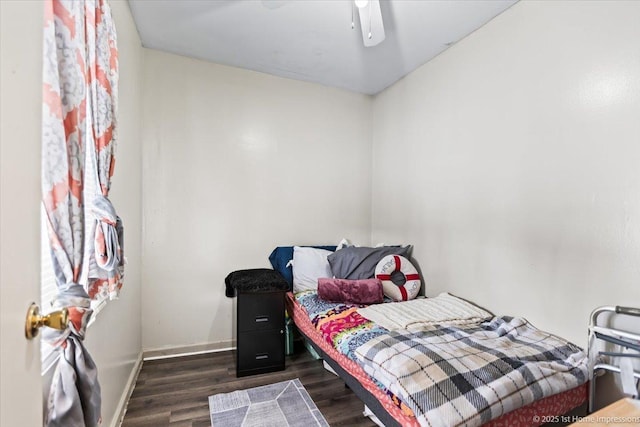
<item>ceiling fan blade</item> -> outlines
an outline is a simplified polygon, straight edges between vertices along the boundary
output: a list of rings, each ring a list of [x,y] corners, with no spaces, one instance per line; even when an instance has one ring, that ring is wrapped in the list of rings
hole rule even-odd
[[[362,30],[363,40],[365,47],[371,47],[377,45],[385,39],[385,35],[381,11],[379,0],[369,0],[366,6],[357,8],[359,13],[361,30]]]

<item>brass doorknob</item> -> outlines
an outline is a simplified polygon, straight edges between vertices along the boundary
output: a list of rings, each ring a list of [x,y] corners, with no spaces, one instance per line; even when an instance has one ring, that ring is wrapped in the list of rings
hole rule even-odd
[[[31,303],[27,313],[25,327],[25,335],[27,339],[32,339],[37,336],[39,329],[44,326],[60,330],[66,329],[68,324],[68,311],[66,307],[61,310],[52,312],[45,315],[40,315],[40,311],[39,306],[35,303]]]

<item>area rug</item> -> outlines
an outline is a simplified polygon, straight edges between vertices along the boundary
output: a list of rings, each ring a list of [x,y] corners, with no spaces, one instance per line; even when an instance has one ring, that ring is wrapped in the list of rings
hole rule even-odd
[[[209,397],[209,403],[212,427],[294,427],[329,426],[301,382],[296,379],[229,393],[221,393]]]

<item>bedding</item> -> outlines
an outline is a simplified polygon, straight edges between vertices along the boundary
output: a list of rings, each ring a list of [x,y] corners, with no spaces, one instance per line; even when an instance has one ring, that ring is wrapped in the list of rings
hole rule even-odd
[[[326,257],[333,252],[324,249],[308,247],[304,247],[294,246],[292,265],[293,269],[293,291],[297,292],[309,290],[317,290],[318,278],[328,278],[332,277],[331,269]]]
[[[324,340],[352,360],[357,361],[354,352],[357,347],[373,337],[385,334],[386,330],[358,314],[358,309],[366,306],[364,304],[344,303],[338,303],[326,301],[319,297],[317,293],[312,291],[307,291],[296,294],[295,298],[305,309],[314,328],[322,334]]]
[[[391,332],[359,314],[359,310],[366,306],[359,304],[339,304],[322,301],[315,292],[303,292],[294,296],[291,292],[287,294],[288,311],[301,332],[350,386],[386,425],[416,426],[425,419],[420,414],[416,417],[413,410],[405,403],[400,395],[396,395],[381,382],[367,374],[356,353],[359,347],[372,340],[384,340]],[[563,414],[583,403],[586,398],[586,387],[583,385],[543,398],[521,408],[504,414],[490,421],[488,425],[495,427],[510,426],[529,426],[542,424],[535,421],[541,415],[558,415]],[[433,331],[439,329],[434,326]]]
[[[375,336],[383,335],[387,331],[357,313],[357,309],[366,306],[362,304],[354,304],[336,303],[325,301],[319,298],[316,292],[308,291],[295,294],[287,293],[287,311],[301,333],[310,339],[320,352],[330,355],[346,373],[354,378],[379,402],[386,412],[392,414],[391,419],[400,420],[400,424],[404,426],[418,426],[411,410],[394,396],[386,391],[382,386],[364,372],[359,366],[354,351],[358,346]]]
[[[293,258],[294,248],[293,246],[278,246],[273,250],[269,256],[269,260],[274,270],[281,274],[289,285],[289,290],[291,290],[293,285],[293,271],[290,262]],[[336,250],[336,246],[308,246],[316,248],[328,250],[332,252]]]
[[[355,354],[366,372],[412,409],[421,425],[438,426],[464,425],[478,426],[513,410],[538,400],[584,384],[588,377],[585,353],[573,344],[537,329],[521,318],[496,317],[480,324],[457,326],[434,325],[419,331],[396,330],[375,337],[356,349]]]
[[[443,293],[433,298],[422,298],[404,302],[391,303],[360,308],[357,313],[388,330],[409,329],[419,329],[443,322],[459,325],[468,324],[476,324],[481,321],[491,318],[492,314],[464,300],[447,293]]]
[[[375,274],[375,270],[376,266],[381,259],[388,255],[400,255],[409,258],[412,246],[385,246],[376,248],[368,247],[345,247],[336,251],[328,256],[328,260],[334,277],[336,278],[356,280],[373,278]]]
[[[354,280],[321,278],[318,281],[317,292],[319,297],[323,300],[331,302],[340,302],[362,304],[375,304],[382,303],[384,298],[382,284],[379,279]]]

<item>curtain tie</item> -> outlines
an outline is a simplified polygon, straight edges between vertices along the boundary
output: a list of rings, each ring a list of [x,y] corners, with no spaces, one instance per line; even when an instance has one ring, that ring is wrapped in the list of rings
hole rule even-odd
[[[117,215],[114,207],[107,197],[100,195],[93,200],[91,208],[93,214],[97,221],[95,235],[95,260],[97,265],[102,269],[110,272],[115,270],[118,266],[122,265],[123,256],[122,251],[122,223],[120,219]]]
[[[76,283],[69,283],[58,286],[59,293],[52,303],[52,309],[57,310],[67,307],[69,314],[69,320],[68,327],[64,330],[58,330],[50,328],[43,329],[43,339],[54,347],[64,346],[67,339],[70,335],[74,335],[81,340],[85,338],[86,329],[93,313],[90,299],[83,286]]]

